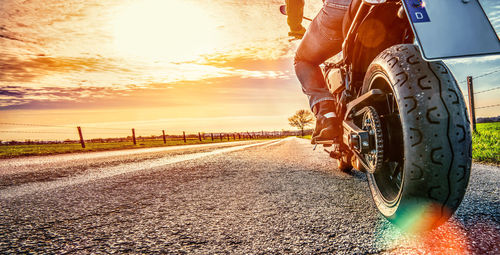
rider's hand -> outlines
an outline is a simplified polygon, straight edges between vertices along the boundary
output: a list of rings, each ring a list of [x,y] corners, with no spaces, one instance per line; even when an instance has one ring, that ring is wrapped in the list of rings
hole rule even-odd
[[[292,36],[298,39],[302,39],[306,31],[306,30],[302,25],[300,30],[292,30],[287,34],[290,36]]]

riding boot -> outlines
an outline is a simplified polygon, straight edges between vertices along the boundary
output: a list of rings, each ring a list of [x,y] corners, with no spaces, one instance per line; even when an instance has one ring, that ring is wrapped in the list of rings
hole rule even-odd
[[[336,116],[335,111],[334,101],[329,100],[323,101],[317,104],[313,107],[313,111],[316,116],[316,126],[313,133],[311,143],[314,144],[327,144],[336,142],[337,138],[340,134],[340,119]]]

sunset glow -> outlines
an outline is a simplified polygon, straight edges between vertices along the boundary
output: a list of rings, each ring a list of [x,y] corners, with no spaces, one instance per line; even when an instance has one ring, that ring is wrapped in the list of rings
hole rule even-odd
[[[286,119],[298,109],[305,109],[309,106],[294,72],[293,63],[294,52],[300,41],[289,41],[286,19],[278,10],[283,0],[262,0],[240,1],[218,0],[209,1],[193,0],[104,0],[100,1],[68,0],[25,1],[5,0],[0,3],[0,120],[4,122],[70,126],[68,137],[56,132],[42,136],[30,133],[2,133],[0,139],[57,139],[73,138],[75,125],[117,128],[147,127],[154,130],[169,129],[176,132],[183,130],[273,130],[290,129]],[[500,57],[492,57],[450,60],[450,66],[459,82],[465,80],[466,75],[479,75],[499,67]],[[500,84],[500,76],[492,75],[475,81],[475,90],[485,90]],[[475,98],[478,106],[495,104],[499,94],[484,93]],[[321,9],[322,0],[306,2],[305,16],[312,17]],[[490,15],[500,12],[500,6],[491,0],[484,0],[483,4]],[[484,108],[477,111],[476,116],[496,116],[499,108]],[[1,126],[0,129],[8,132],[31,131],[24,126]],[[498,15],[492,15],[492,23],[498,30],[500,23]],[[308,27],[310,22],[304,21],[303,26]],[[462,91],[466,85],[461,83]]]
[[[185,61],[193,59],[203,54],[212,53],[217,47],[220,39],[220,35],[217,31],[217,24],[209,17],[205,11],[198,6],[184,1],[166,0],[148,0],[144,1],[138,1],[122,7],[117,8],[118,13],[112,22],[114,42],[116,49],[126,57],[132,57],[149,58],[153,60]]]

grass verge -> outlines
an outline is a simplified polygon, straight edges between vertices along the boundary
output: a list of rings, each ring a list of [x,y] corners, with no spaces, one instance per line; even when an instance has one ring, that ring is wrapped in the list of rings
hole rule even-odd
[[[477,133],[473,134],[472,140],[473,144],[472,157],[474,161],[478,162],[495,164],[496,165],[500,165],[500,121],[495,123],[481,123],[477,124]]]
[[[35,156],[59,154],[67,153],[84,152],[100,151],[115,150],[130,149],[145,148],[160,147],[180,145],[205,144],[214,143],[228,142],[228,139],[220,140],[213,140],[209,139],[200,141],[197,139],[188,139],[185,144],[183,140],[167,140],[167,144],[164,144],[163,140],[151,140],[137,141],[137,145],[133,145],[132,141],[103,143],[86,143],[86,148],[82,148],[79,143],[65,144],[41,144],[19,145],[4,145],[0,146],[0,158],[11,158],[23,156]],[[231,138],[229,142],[232,142],[236,141]],[[254,140],[266,140],[264,139],[251,139]],[[243,140],[235,140],[238,141],[245,141]]]

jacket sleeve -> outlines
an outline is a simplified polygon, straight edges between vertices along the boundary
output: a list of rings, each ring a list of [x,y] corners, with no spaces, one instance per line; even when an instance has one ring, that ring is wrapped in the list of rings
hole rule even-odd
[[[303,27],[302,26],[302,21],[304,5],[304,0],[286,0],[286,6],[287,16],[288,14],[287,22],[289,26],[291,31],[301,31]]]

